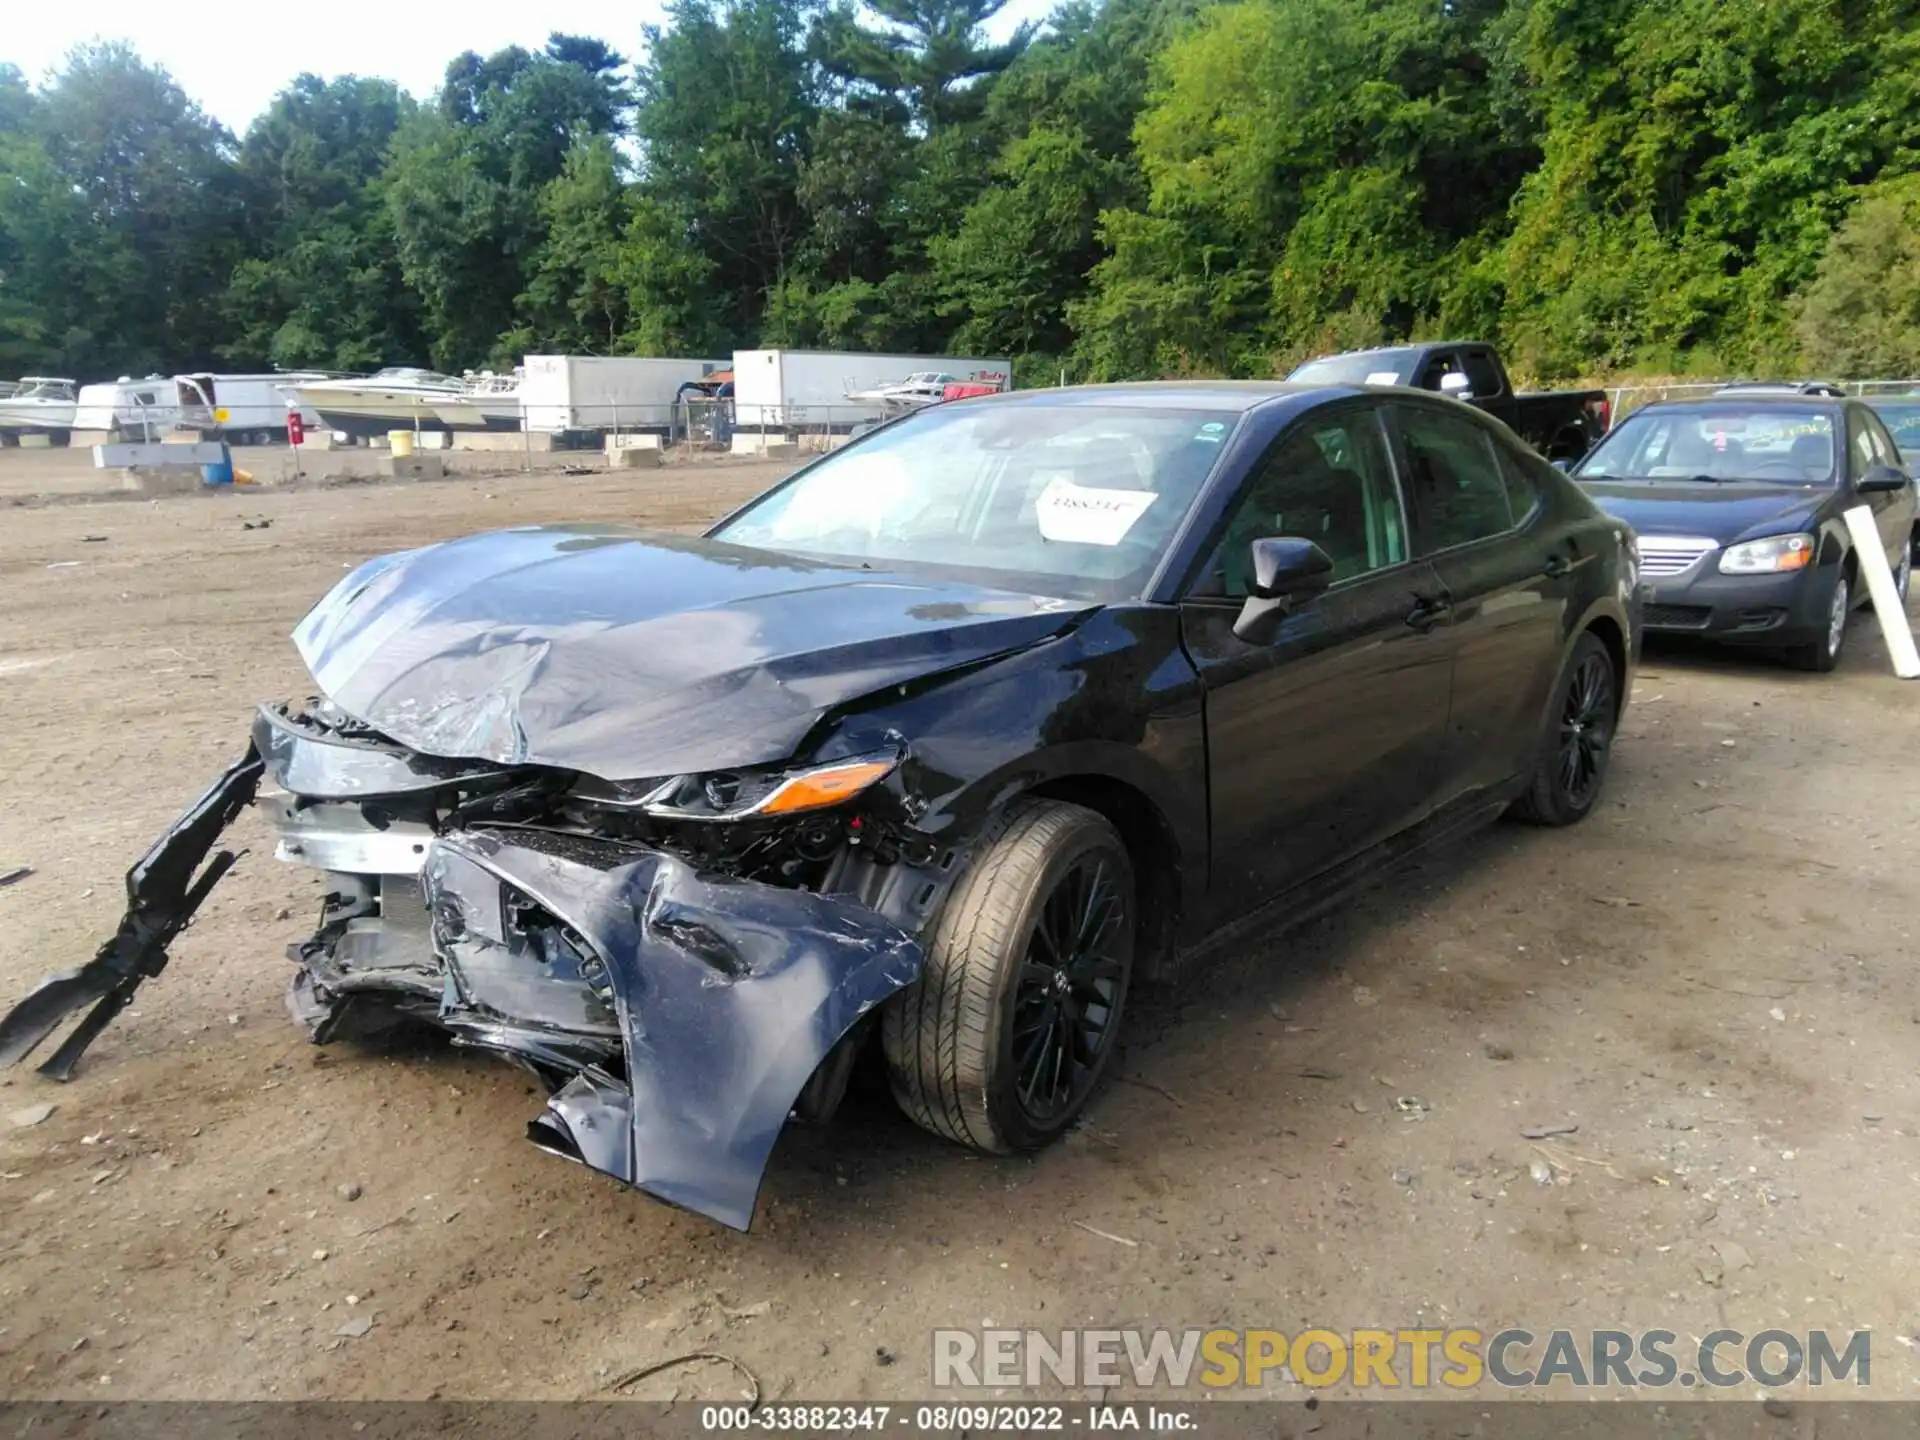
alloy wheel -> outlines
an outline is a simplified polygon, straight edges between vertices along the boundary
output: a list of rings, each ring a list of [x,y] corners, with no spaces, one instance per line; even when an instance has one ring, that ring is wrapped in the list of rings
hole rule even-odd
[[[1043,1125],[1076,1108],[1096,1077],[1106,1050],[1112,1042],[1126,980],[1130,905],[1114,865],[1097,851],[1081,857],[1058,879],[1039,910],[1019,972],[1012,1014],[1012,1049],[1018,1105],[1029,1119]]]
[[[1569,679],[1560,726],[1557,777],[1565,798],[1574,806],[1584,808],[1597,795],[1615,720],[1614,681],[1611,662],[1603,653],[1586,654]]]
[[[1847,623],[1850,613],[1850,588],[1843,572],[1837,578],[1830,606],[1827,645],[1829,655],[1837,655],[1842,648]]]

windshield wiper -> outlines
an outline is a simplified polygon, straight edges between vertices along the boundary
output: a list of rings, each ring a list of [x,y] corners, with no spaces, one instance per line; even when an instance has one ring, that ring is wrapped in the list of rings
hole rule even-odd
[[[1706,473],[1700,473],[1686,478],[1691,482],[1716,484],[1724,483],[1721,477]]]

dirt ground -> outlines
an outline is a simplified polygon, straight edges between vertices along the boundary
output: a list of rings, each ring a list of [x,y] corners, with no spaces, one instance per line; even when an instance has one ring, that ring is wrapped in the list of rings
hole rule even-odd
[[[1919,1289],[1920,997],[1912,959],[1912,691],[1889,676],[1875,622],[1860,616],[1840,674],[1806,677],[1761,663],[1656,651],[1641,669],[1602,813],[1565,833],[1500,826],[1325,922],[1234,955],[1136,1007],[1114,1078],[1069,1140],[1032,1160],[981,1160],[917,1131],[871,1090],[856,1091],[834,1126],[782,1139],[751,1235],[734,1234],[535,1151],[521,1136],[538,1103],[528,1081],[504,1065],[417,1042],[389,1049],[307,1046],[283,1014],[284,946],[304,934],[314,882],[275,861],[257,815],[238,827],[251,852],[68,1087],[17,1069],[0,1082],[0,1115],[53,1101],[43,1124],[0,1124],[0,1388],[11,1397],[588,1397],[629,1369],[685,1351],[723,1350],[751,1368],[769,1398],[926,1397],[934,1326],[1663,1326],[1696,1338],[1712,1328],[1874,1328],[1874,1394],[1911,1397]],[[0,455],[0,869],[34,867],[0,894],[0,1007],[90,952],[116,922],[126,866],[241,745],[253,702],[307,691],[287,632],[343,569],[374,553],[492,526],[576,518],[695,526],[779,473],[766,465],[258,491],[105,504],[37,500],[53,462]],[[719,1368],[663,1374],[635,1395],[734,1398],[740,1385]],[[1534,1146],[1522,1126],[1577,1122],[1577,1133]]]

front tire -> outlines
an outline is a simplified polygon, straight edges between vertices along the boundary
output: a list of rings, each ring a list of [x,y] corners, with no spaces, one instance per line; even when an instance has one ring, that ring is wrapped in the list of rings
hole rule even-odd
[[[1550,723],[1539,750],[1527,787],[1508,812],[1523,822],[1549,826],[1567,826],[1584,819],[1597,803],[1604,781],[1619,713],[1619,678],[1610,650],[1588,631],[1579,637],[1555,688]]]
[[[929,932],[922,978],[888,1002],[882,1014],[882,1040],[896,1101],[912,1120],[936,1134],[983,1152],[1001,1154],[1040,1148],[1063,1132],[1084,1108],[1114,1050],[1133,961],[1136,894],[1129,856],[1114,826],[1093,810],[1057,801],[1019,801],[991,826]]]
[[[1833,589],[1829,593],[1823,630],[1816,638],[1787,650],[1787,660],[1796,668],[1817,673],[1829,673],[1836,668],[1844,647],[1847,623],[1851,615],[1852,595],[1847,568],[1842,565],[1834,567]]]

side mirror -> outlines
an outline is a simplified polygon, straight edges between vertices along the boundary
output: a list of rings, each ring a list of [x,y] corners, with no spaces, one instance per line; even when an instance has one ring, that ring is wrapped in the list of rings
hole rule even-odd
[[[1864,494],[1900,491],[1909,483],[1909,478],[1900,471],[1888,466],[1876,466],[1865,474],[1855,485],[1856,492]]]
[[[1233,627],[1237,637],[1251,644],[1268,644],[1295,601],[1325,590],[1332,581],[1333,561],[1315,542],[1298,537],[1258,538],[1250,546],[1253,571],[1248,597]]]
[[[1455,371],[1444,374],[1440,381],[1440,393],[1459,400],[1467,401],[1472,399],[1471,383],[1467,375],[1461,372]]]

